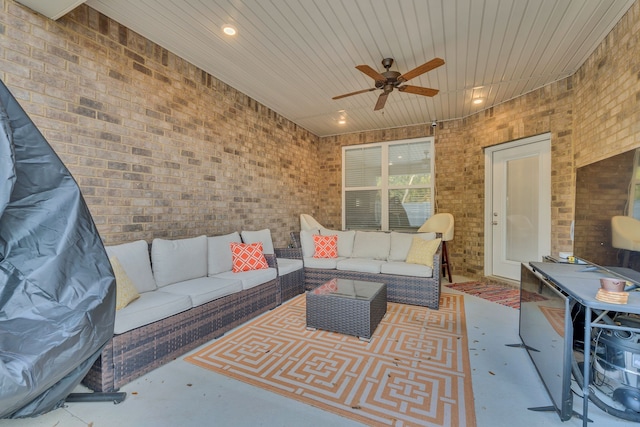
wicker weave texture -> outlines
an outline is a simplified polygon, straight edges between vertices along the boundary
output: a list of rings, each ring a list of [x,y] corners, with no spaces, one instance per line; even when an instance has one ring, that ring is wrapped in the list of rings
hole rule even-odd
[[[83,381],[86,386],[95,391],[109,392],[116,390],[146,373],[170,361],[258,315],[277,306],[278,280],[275,279],[253,288],[229,295],[142,327],[117,335],[107,344]]]
[[[372,286],[379,286],[378,291],[369,299],[359,299],[330,294],[315,294],[311,291],[306,293],[306,315],[307,327],[326,330],[359,337],[361,338],[370,339],[387,310],[387,300],[386,285],[382,283],[371,283]]]
[[[339,278],[377,282],[384,282],[387,286],[387,299],[392,302],[423,306],[435,309],[439,309],[442,266],[442,244],[433,257],[433,277],[429,278],[410,276],[380,274],[328,269],[304,268],[305,290],[312,290],[333,278]],[[295,248],[301,248],[300,232],[291,232],[290,237]],[[442,237],[441,233],[436,233],[436,237]]]
[[[441,282],[441,246],[434,255],[433,266],[433,277],[421,277],[370,273],[331,269],[304,268],[305,290],[311,290],[325,283],[332,278],[336,278],[377,282],[381,282],[387,284],[387,295],[388,301],[406,304],[423,306],[434,309],[439,309]]]
[[[304,292],[304,269],[300,269],[279,277],[280,283],[281,302],[284,302]]]
[[[280,289],[280,304],[304,292],[304,268],[284,275],[279,275],[278,278],[280,282],[279,291]],[[275,248],[275,253],[278,258],[285,258],[302,260],[302,251],[298,248]]]

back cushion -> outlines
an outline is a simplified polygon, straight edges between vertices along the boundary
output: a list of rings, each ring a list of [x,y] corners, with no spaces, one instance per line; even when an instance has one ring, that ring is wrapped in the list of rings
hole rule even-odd
[[[207,262],[208,270],[208,275],[211,276],[232,270],[233,265],[232,260],[232,254],[230,246],[230,243],[241,243],[241,239],[238,232],[234,232],[226,235],[207,237],[208,251],[208,258]]]
[[[254,243],[262,243],[263,249],[263,254],[274,254],[274,249],[272,241],[272,237],[269,229],[265,229],[257,231],[242,231],[241,233],[242,241],[249,244]]]
[[[356,231],[353,250],[351,257],[384,260],[388,259],[390,248],[390,234],[385,232],[372,232]]]
[[[303,257],[313,257],[315,250],[315,246],[313,236],[314,234],[317,235],[319,234],[319,230],[302,230],[300,233],[300,239],[303,253]]]
[[[116,257],[128,277],[130,278],[139,293],[154,291],[157,287],[151,268],[148,243],[143,240],[128,243],[105,247],[106,251],[109,257]]]
[[[153,274],[159,287],[187,280],[207,276],[207,238],[205,235],[193,238],[173,240],[153,239],[151,253]]]
[[[339,257],[350,257],[352,253],[355,235],[355,231],[337,231],[326,229],[321,229],[320,231],[321,235],[337,235],[338,237],[337,247]]]
[[[436,238],[436,233],[417,233],[419,234],[407,233],[391,232],[390,239],[390,251],[388,261],[399,261],[404,262],[406,259],[412,244],[413,238],[417,236],[425,240],[432,240]]]

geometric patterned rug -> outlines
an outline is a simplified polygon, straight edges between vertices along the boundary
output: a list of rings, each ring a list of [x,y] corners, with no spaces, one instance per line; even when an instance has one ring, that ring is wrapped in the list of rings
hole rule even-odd
[[[476,426],[464,310],[463,295],[441,292],[440,310],[388,302],[388,311],[368,343],[355,337],[324,331],[306,329],[305,295],[300,295],[218,339],[206,347],[187,356],[185,360],[198,366],[372,426],[463,426],[472,427]]]
[[[498,303],[510,307],[518,309],[520,308],[520,290],[506,285],[487,284],[480,282],[474,281],[472,282],[457,283],[451,284],[446,284],[447,287],[479,297],[483,299]]]

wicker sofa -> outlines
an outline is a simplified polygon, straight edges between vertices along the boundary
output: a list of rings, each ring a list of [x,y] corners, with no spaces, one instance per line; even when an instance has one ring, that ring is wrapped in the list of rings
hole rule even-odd
[[[429,307],[433,309],[439,309],[441,277],[441,243],[433,254],[432,267],[425,265],[406,262],[415,236],[428,241],[439,238],[436,233],[421,233],[415,234],[391,232],[339,231],[320,228],[311,230],[304,230],[299,233],[292,233],[293,244],[300,248],[304,266],[304,276],[305,290],[311,290],[334,278],[339,278],[377,282],[384,282],[387,286],[387,297],[388,301]],[[314,258],[315,249],[313,235],[337,235],[337,258]]]
[[[105,248],[113,265],[115,260],[122,267],[124,278],[119,277],[115,267],[116,281],[131,280],[140,296],[116,313],[113,338],[107,344],[83,381],[86,386],[95,391],[110,392],[179,356],[280,304],[283,300],[281,283],[287,286],[286,299],[294,292],[301,293],[303,280],[302,270],[291,267],[280,277],[275,253],[263,253],[270,268],[233,273],[232,268],[232,256],[229,248],[231,242],[242,242],[238,232],[226,235],[175,240],[154,239],[150,248],[144,240]]]

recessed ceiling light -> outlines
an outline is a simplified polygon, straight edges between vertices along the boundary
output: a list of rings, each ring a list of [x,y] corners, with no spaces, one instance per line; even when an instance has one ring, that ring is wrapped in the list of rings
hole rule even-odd
[[[235,36],[237,33],[237,29],[232,25],[226,24],[222,26],[222,30],[224,33],[225,34],[229,36]]]
[[[347,121],[346,119],[347,115],[345,110],[338,110],[339,116],[337,121],[339,125],[344,125],[348,122]]]
[[[484,98],[476,98],[472,100],[473,104],[478,105],[483,103],[484,102]]]

